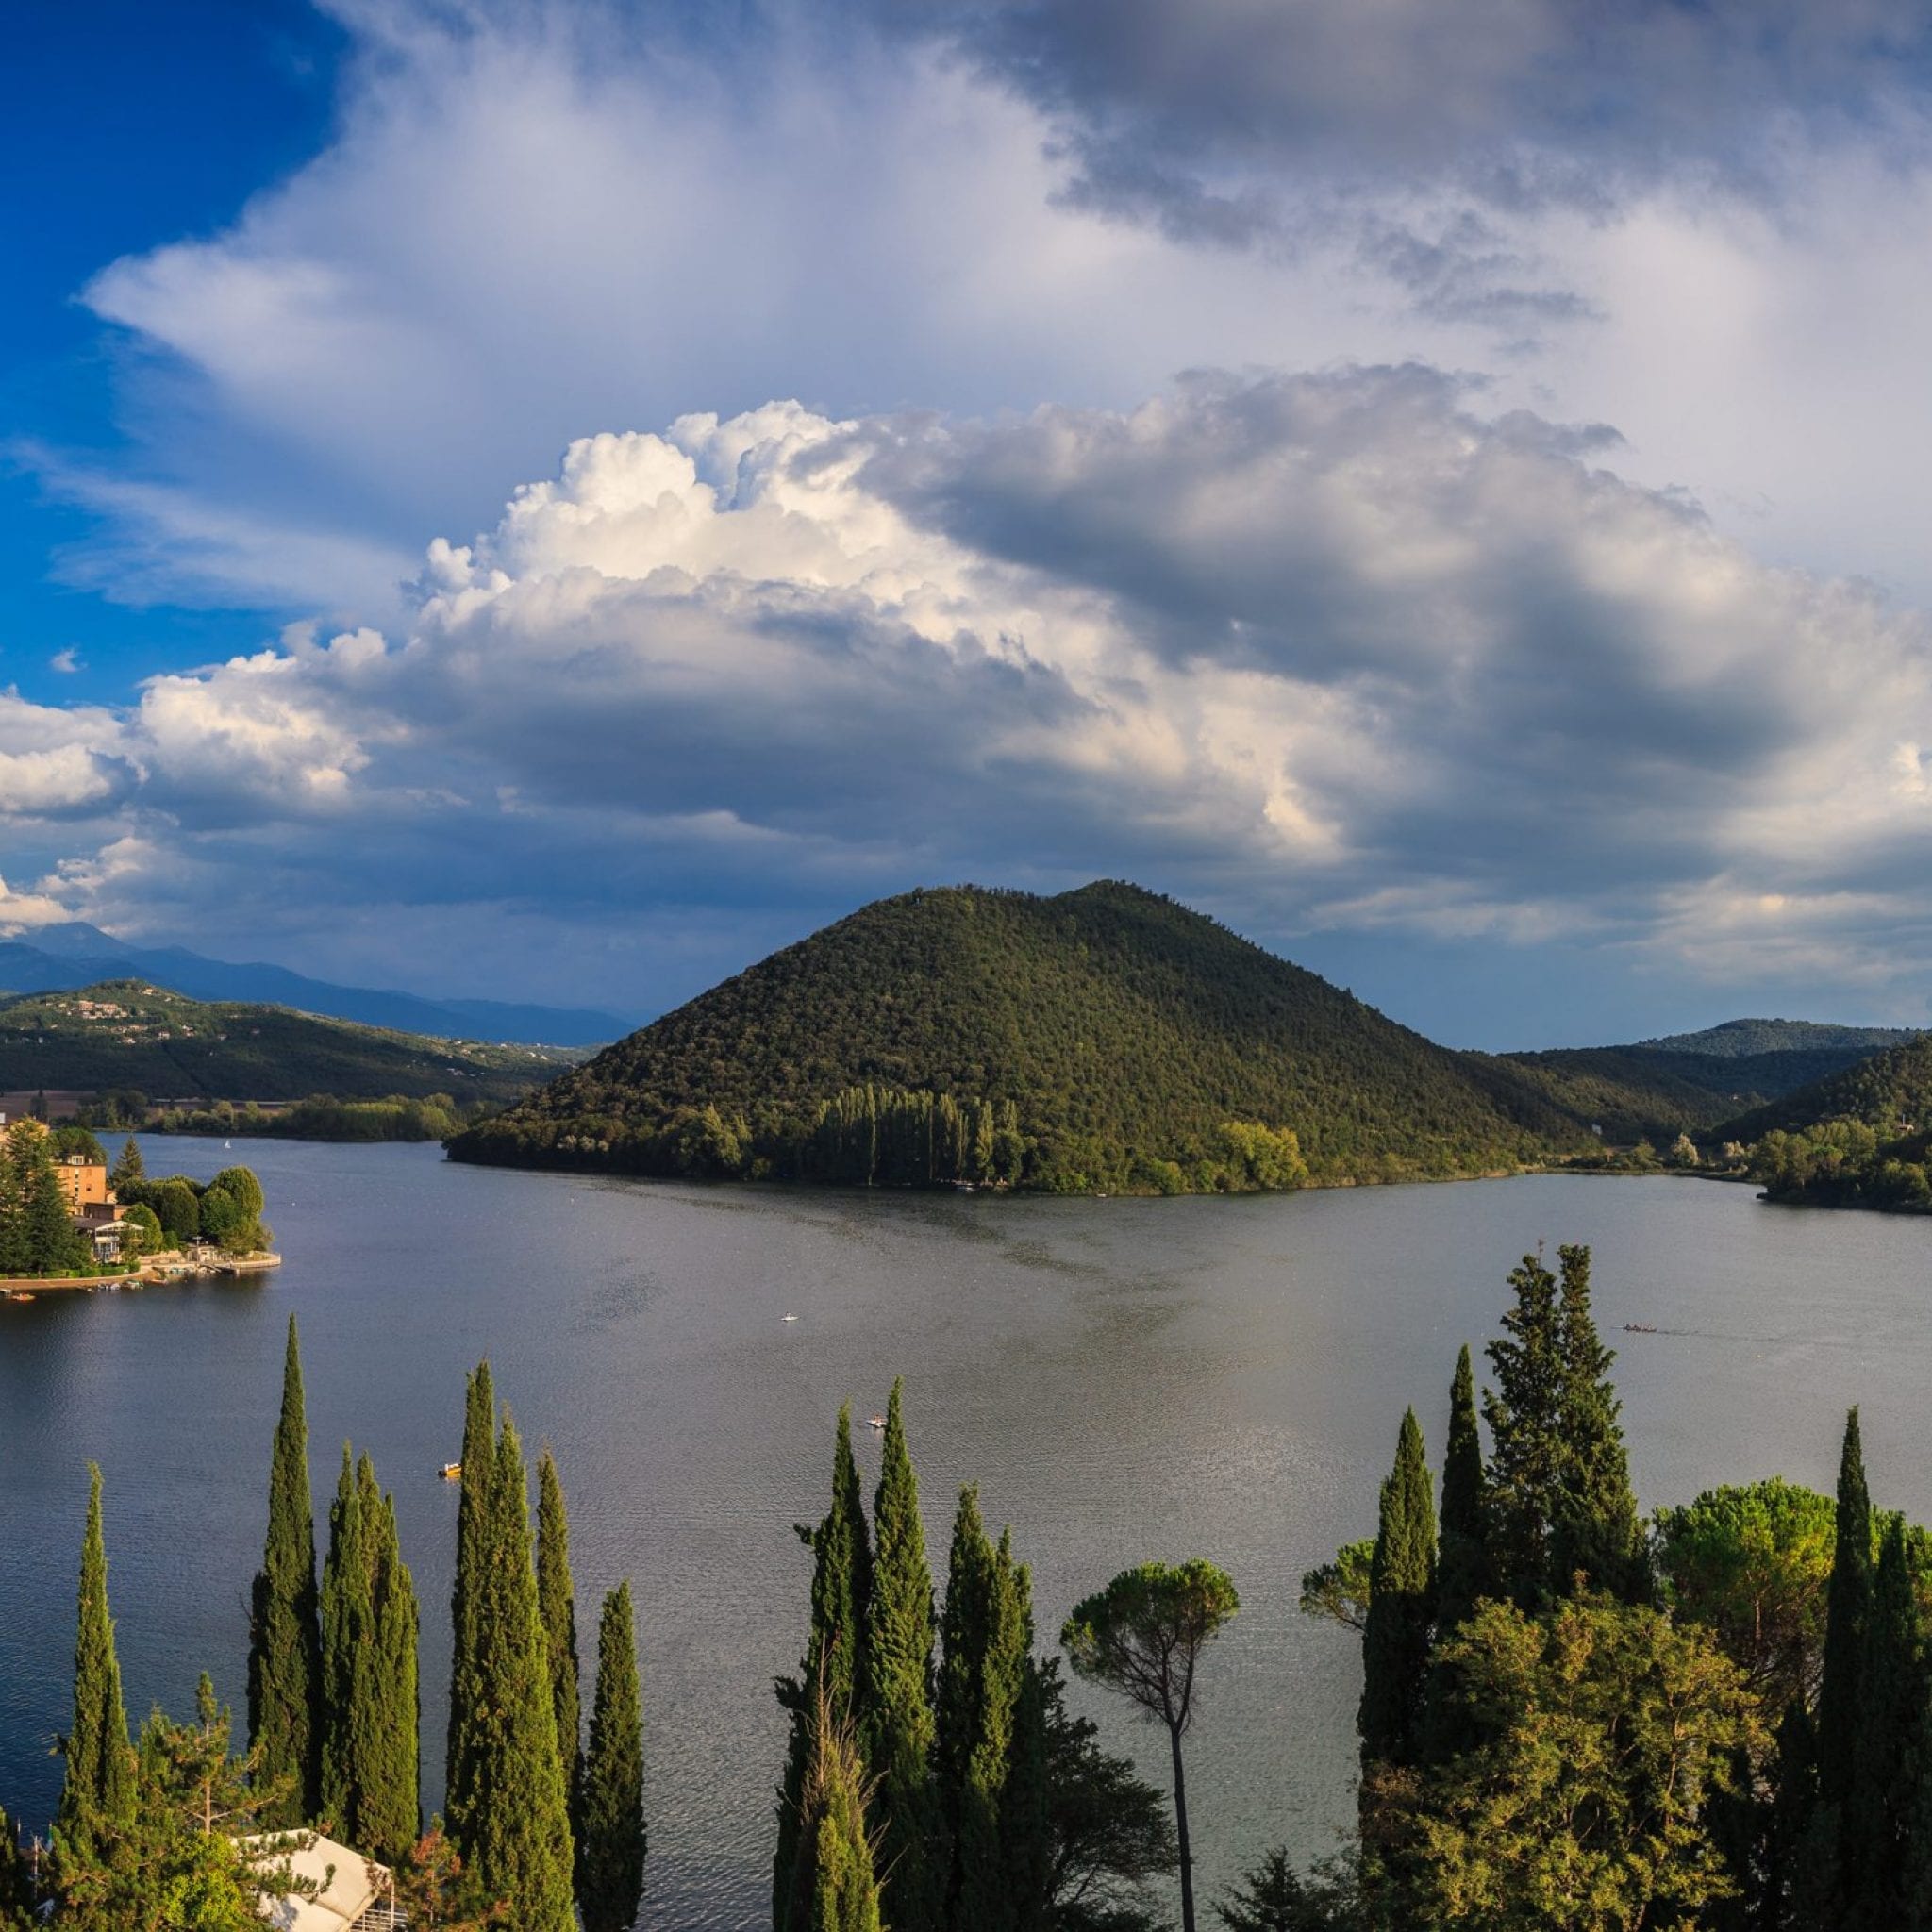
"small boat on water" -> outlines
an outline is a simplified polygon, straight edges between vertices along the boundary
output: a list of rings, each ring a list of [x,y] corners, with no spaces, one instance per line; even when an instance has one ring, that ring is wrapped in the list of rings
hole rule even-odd
[[[449,1462],[441,1466],[440,1472],[441,1478],[445,1481],[456,1481],[460,1479],[462,1473],[462,1465],[458,1462]]]
[[[1635,1323],[1627,1323],[1624,1324],[1624,1332],[1646,1334],[1655,1334],[1658,1332],[1657,1328],[1653,1324]]]
[[[785,1324],[792,1324],[798,1322],[801,1318],[795,1313],[788,1312],[782,1317]]]
[[[881,1415],[874,1415],[868,1418],[868,1426],[875,1430],[883,1431],[887,1425],[887,1418]]]

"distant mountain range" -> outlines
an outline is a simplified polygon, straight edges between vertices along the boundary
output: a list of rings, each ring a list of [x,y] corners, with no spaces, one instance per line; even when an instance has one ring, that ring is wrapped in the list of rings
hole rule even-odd
[[[193,999],[274,1004],[308,1013],[436,1038],[571,1046],[597,1045],[625,1034],[633,1024],[608,1012],[484,1000],[430,999],[406,992],[340,986],[263,962],[235,963],[213,959],[181,947],[142,948],[121,941],[89,924],[75,922],[33,929],[31,940],[0,941],[0,994],[77,990],[106,980],[141,976]]]

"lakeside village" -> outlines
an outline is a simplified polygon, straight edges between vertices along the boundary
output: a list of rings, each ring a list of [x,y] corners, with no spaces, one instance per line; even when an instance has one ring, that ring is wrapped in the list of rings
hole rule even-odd
[[[252,1274],[279,1266],[263,1216],[265,1202],[258,1178],[246,1167],[229,1167],[206,1183],[180,1174],[151,1180],[131,1137],[110,1170],[105,1150],[88,1128],[73,1125],[51,1126],[33,1117],[8,1119],[0,1111],[0,1296],[25,1301],[44,1291],[129,1287],[220,1274]]]

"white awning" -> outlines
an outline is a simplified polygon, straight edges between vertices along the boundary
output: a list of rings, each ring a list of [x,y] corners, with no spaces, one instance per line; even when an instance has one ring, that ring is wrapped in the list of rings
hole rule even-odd
[[[321,1888],[318,1897],[262,1895],[261,1917],[278,1932],[341,1932],[354,1925],[373,1905],[391,1895],[391,1875],[388,1869],[326,1838],[301,1835],[285,1853],[275,1855],[275,1867],[286,1867],[293,1876]],[[257,1838],[243,1842],[257,1847],[273,1840]]]

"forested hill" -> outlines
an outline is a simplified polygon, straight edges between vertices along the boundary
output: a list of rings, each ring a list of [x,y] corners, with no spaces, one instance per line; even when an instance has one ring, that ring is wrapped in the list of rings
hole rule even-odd
[[[1852,1120],[1873,1128],[1883,1138],[1908,1136],[1932,1127],[1932,1034],[1922,1034],[1787,1094],[1724,1124],[1728,1137],[1749,1142],[1773,1130],[1802,1131],[1831,1121]]]
[[[450,1143],[456,1158],[665,1174],[758,1174],[908,1181],[991,1178],[1047,1188],[1267,1186],[1326,1180],[1462,1174],[1511,1167],[1586,1141],[1578,1124],[1503,1063],[1442,1050],[1344,992],[1175,903],[1125,884],[1102,882],[1052,898],[968,888],[924,891],[873,904],[710,991]]]
[[[1504,1058],[1540,1087],[1551,1104],[1602,1125],[1609,1141],[1666,1141],[1682,1132],[1709,1135],[1740,1116],[1865,1061],[1875,1053],[1920,1037],[1907,1030],[1857,1027],[1782,1020],[1740,1019],[1704,1030],[1622,1045],[1509,1054]]]
[[[191,1000],[149,981],[119,979],[75,991],[33,994],[0,1001],[0,1092],[67,1090],[92,1093],[136,1091],[151,1099],[296,1100],[321,1091],[348,1099],[447,1094],[459,1100],[508,1101],[578,1058],[568,1050],[445,1041],[326,1019],[271,1006]]]

